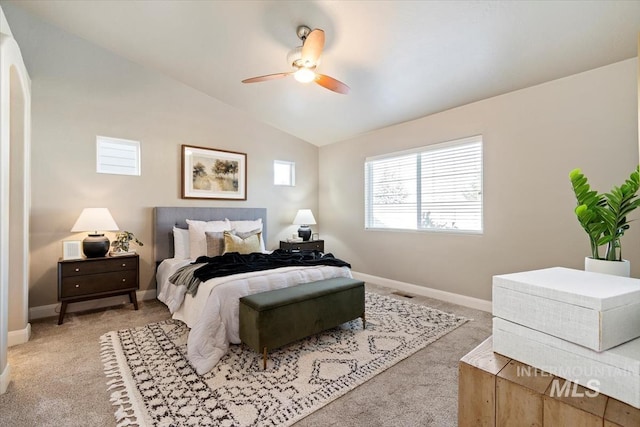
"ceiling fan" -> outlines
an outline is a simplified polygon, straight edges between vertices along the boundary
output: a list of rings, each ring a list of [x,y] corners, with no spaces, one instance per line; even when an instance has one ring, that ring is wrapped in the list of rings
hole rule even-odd
[[[259,82],[281,78],[293,75],[296,80],[303,83],[308,83],[313,81],[323,87],[332,91],[342,94],[348,94],[350,88],[345,84],[329,76],[317,73],[315,70],[319,63],[319,59],[323,49],[325,40],[324,31],[320,29],[316,29],[312,30],[306,26],[302,25],[297,28],[297,35],[302,41],[302,45],[290,51],[287,56],[288,61],[295,70],[289,72],[272,74],[255,77],[242,80],[242,83],[252,83]]]

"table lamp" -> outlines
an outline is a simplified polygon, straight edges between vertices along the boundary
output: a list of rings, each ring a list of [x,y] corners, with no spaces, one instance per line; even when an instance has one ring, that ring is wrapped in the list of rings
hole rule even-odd
[[[112,216],[107,208],[84,208],[71,230],[73,232],[90,232],[87,237],[83,240],[83,252],[87,258],[103,257],[108,253],[110,245],[109,239],[98,231],[117,231],[119,229]]]
[[[315,219],[310,209],[299,209],[294,219],[293,224],[296,225],[300,225],[300,228],[298,230],[298,236],[302,238],[304,241],[308,241],[313,233],[308,225],[315,225],[316,223]]]

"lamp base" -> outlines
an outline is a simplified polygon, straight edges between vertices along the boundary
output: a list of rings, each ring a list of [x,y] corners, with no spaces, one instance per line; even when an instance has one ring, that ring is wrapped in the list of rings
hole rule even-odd
[[[104,257],[108,253],[110,245],[109,239],[102,234],[89,234],[83,241],[83,251],[86,257],[89,258]]]
[[[299,229],[298,230],[298,236],[304,240],[302,241],[309,241],[312,234],[312,232],[309,226],[307,225],[301,225]]]

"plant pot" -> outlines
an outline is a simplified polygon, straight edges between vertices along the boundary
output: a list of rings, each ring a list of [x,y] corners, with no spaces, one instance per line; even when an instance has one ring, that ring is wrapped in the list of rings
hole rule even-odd
[[[590,257],[585,257],[585,271],[621,276],[626,277],[630,277],[630,263],[628,260],[616,261],[612,261],[597,259]]]

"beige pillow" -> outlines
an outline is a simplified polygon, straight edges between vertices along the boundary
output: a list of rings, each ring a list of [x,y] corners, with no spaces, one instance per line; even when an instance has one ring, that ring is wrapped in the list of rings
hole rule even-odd
[[[207,252],[206,255],[209,257],[221,256],[224,252],[224,232],[219,232],[207,231],[206,233],[205,231]]]
[[[262,219],[260,218],[254,220],[231,220],[227,219],[230,225],[230,229],[236,230],[236,232],[250,232],[256,230],[262,231],[263,227]],[[262,234],[260,235],[260,251],[265,253],[265,246]]]
[[[240,232],[228,231],[223,231],[224,239],[224,253],[235,252],[242,254],[247,254],[255,252],[260,252],[260,240],[261,230],[252,230],[254,231],[244,233]]]
[[[207,255],[207,245],[205,232],[209,231],[216,232],[221,232],[225,230],[232,230],[228,220],[216,221],[203,221],[186,219],[188,225],[190,250],[189,257],[194,260],[200,256]]]

